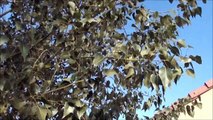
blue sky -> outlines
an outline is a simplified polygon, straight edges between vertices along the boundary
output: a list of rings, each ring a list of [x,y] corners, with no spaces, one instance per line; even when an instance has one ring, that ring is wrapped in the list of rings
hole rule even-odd
[[[200,65],[196,63],[193,64],[195,69],[195,78],[190,77],[185,74],[184,73],[177,85],[173,84],[171,88],[168,88],[165,95],[166,101],[165,100],[165,105],[169,106],[179,98],[182,98],[187,96],[189,92],[190,92],[198,88],[204,84],[208,80],[213,78],[212,72],[213,68],[212,69],[213,63],[212,57],[213,59],[212,52],[212,39],[213,37],[212,32],[213,34],[212,27],[213,29],[212,21],[213,23],[212,17],[213,15],[212,10],[213,12],[212,6],[213,2],[212,0],[208,0],[206,4],[202,3],[202,1],[198,0],[198,5],[202,7],[202,17],[197,16],[196,18],[191,19],[191,25],[179,29],[179,38],[181,38],[185,39],[187,44],[193,46],[194,48],[182,52],[183,54],[187,53],[188,55],[192,54],[193,55],[200,55],[202,58],[202,62],[204,62]],[[147,8],[153,11],[157,10],[158,11],[164,11],[162,12],[168,11],[174,9],[176,9],[177,1],[173,0],[176,1],[172,4],[169,4],[168,0],[146,0],[144,4],[146,8]],[[155,110],[151,110],[145,114],[148,116],[153,116],[153,111]],[[139,117],[142,117],[144,113],[138,112],[139,113]]]

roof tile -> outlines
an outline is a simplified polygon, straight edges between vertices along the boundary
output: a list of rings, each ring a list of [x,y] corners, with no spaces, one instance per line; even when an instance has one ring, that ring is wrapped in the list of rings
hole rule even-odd
[[[210,80],[206,82],[205,83],[204,85],[193,91],[188,94],[188,96],[192,98],[192,99],[195,98],[204,93],[211,89],[213,86],[213,79]]]

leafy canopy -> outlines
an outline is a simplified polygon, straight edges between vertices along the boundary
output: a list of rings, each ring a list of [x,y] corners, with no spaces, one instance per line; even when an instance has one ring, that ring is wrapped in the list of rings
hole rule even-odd
[[[26,0],[5,0],[0,2],[1,7],[3,12],[0,15],[0,114],[0,118],[7,119],[37,119],[44,120],[49,118],[62,119],[107,119],[118,118],[122,114],[128,119],[137,119],[136,109],[142,109],[146,111],[154,104],[157,109],[161,108],[162,101],[165,91],[172,83],[176,83],[185,70],[188,75],[194,76],[193,62],[202,63],[200,56],[194,55],[183,55],[181,50],[189,47],[183,39],[177,39],[178,33],[178,29],[190,24],[190,19],[198,15],[201,16],[202,10],[197,4],[196,0],[179,0],[177,7],[180,13],[179,15],[148,10],[143,5],[144,0],[59,0],[34,0],[30,1]],[[152,94],[147,94],[146,90],[152,90]],[[173,0],[168,1],[172,4]]]

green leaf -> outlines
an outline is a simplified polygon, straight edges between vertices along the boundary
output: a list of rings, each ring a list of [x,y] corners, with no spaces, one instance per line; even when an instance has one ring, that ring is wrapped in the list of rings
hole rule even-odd
[[[22,56],[24,59],[25,62],[27,56],[29,53],[29,48],[27,46],[21,45],[19,48],[21,52]]]
[[[13,107],[20,111],[20,108],[21,110],[24,106],[24,104],[25,106],[27,102],[24,101],[19,99],[15,99],[13,103],[12,101],[12,105],[15,106]]]
[[[112,36],[112,37],[116,39],[117,40],[122,40],[124,37],[122,34],[116,33]]]
[[[17,21],[15,22],[16,30],[21,30],[22,29],[21,22]]]
[[[40,69],[44,68],[45,64],[42,62],[41,61],[38,65],[39,70]]]
[[[0,62],[2,62],[6,61],[7,57],[8,59],[9,54],[7,53],[2,53],[4,52],[0,53]]]
[[[179,50],[177,47],[173,46],[171,47],[170,48],[171,51],[174,55],[179,56],[180,55]]]
[[[202,64],[202,60],[200,56],[195,56],[194,60],[199,64]]]
[[[100,54],[96,54],[93,60],[93,64],[94,66],[98,66],[103,62],[105,58],[101,55]]]
[[[0,46],[8,42],[9,40],[9,38],[7,36],[3,35],[4,36],[0,36]]]
[[[143,82],[145,87],[150,88],[150,81],[151,83],[150,78],[150,74],[148,72],[145,76],[145,77]]]
[[[77,112],[78,119],[80,119],[86,111],[87,110],[87,106],[86,105],[84,106],[78,111]]]
[[[48,113],[47,109],[39,107],[38,108],[38,109],[36,113],[39,119],[40,120],[46,120],[47,113]]]
[[[70,52],[68,51],[64,51],[66,52],[62,52],[61,57],[64,59],[70,58]]]
[[[143,17],[142,14],[138,14],[135,16],[136,26],[139,22],[140,24],[140,20],[141,21]]]
[[[142,109],[146,111],[147,110],[151,107],[151,101],[149,100],[148,99],[146,103],[145,101]]]
[[[184,63],[188,63],[192,61],[192,59],[187,57],[180,57],[180,60]]]
[[[76,62],[77,61],[71,58],[70,58],[66,61],[70,64],[75,64]]]
[[[194,111],[192,106],[191,108],[188,104],[186,107],[187,112],[189,116],[194,117]]]
[[[113,69],[109,69],[111,70],[104,70],[104,74],[107,76],[110,76],[117,75],[117,72]]]
[[[70,114],[71,113],[73,113],[75,108],[69,105],[68,102],[65,102],[64,107],[64,113],[62,118],[63,118]]]
[[[137,44],[133,44],[134,49],[140,52],[141,52],[141,46]]]
[[[164,25],[168,26],[169,25],[172,23],[172,19],[171,16],[167,15],[164,16],[160,18],[160,22]]]
[[[197,103],[196,106],[200,109],[202,109],[202,103]]]
[[[156,18],[160,17],[159,16],[159,13],[157,11],[153,13],[153,17]]]
[[[179,16],[176,16],[175,19],[176,24],[180,27],[185,26],[183,25],[188,24],[188,22],[184,19]]]
[[[127,78],[131,77],[134,73],[134,69],[133,68],[129,68],[129,70],[126,77]]]
[[[159,90],[157,79],[157,76],[154,74],[153,73],[150,77],[150,78],[152,85],[156,91],[157,93]]]
[[[62,80],[65,81],[69,83],[73,82],[72,81],[71,78],[73,77],[68,77]]]
[[[201,7],[197,7],[195,10],[196,14],[198,14],[200,17],[202,13],[202,8]]]
[[[79,107],[83,107],[85,105],[80,101],[82,100],[75,100],[74,102],[75,106]]]
[[[4,89],[4,88],[6,81],[1,79],[0,80],[0,90],[3,91]]]
[[[185,40],[182,39],[178,41],[177,44],[177,45],[180,49],[181,47],[186,48],[186,45]]]
[[[170,82],[172,79],[173,78],[171,69],[164,67],[162,67],[159,71],[159,76],[162,82],[164,89],[166,89],[170,83]]]
[[[149,52],[150,51],[145,49],[141,51],[140,54],[142,57],[148,54]]]
[[[73,15],[74,14],[76,10],[76,6],[74,2],[70,1],[69,0],[68,4],[70,8],[70,13]]]
[[[200,56],[196,55],[195,57],[191,55],[189,57],[194,61],[198,63],[198,64],[202,64],[202,60]]]
[[[194,78],[195,76],[194,70],[192,69],[187,69],[186,71],[187,75],[188,75]]]

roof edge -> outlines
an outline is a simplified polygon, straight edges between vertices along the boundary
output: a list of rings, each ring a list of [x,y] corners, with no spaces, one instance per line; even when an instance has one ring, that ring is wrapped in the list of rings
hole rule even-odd
[[[209,80],[208,81],[204,83],[204,85],[193,91],[188,94],[189,97],[193,99],[194,99],[206,92],[213,88],[213,79]]]

